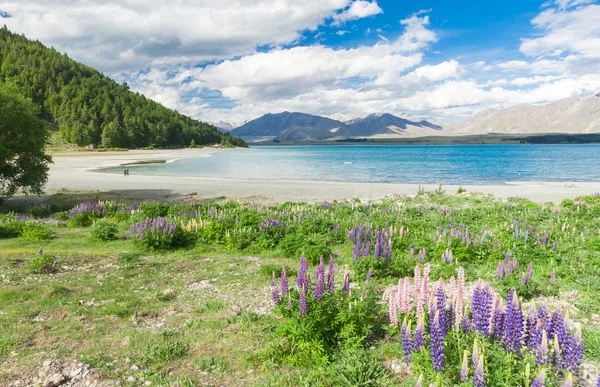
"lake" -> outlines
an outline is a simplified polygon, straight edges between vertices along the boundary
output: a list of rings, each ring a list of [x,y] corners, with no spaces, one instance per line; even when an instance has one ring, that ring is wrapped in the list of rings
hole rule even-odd
[[[600,144],[586,145],[460,145],[426,146],[302,146],[256,147],[246,150],[219,153],[207,158],[187,159],[178,160],[171,163],[128,166],[132,174],[167,176],[187,176],[241,179],[305,180],[429,184],[479,184],[490,185],[523,181],[600,181]],[[110,171],[122,173],[123,168],[111,168]]]

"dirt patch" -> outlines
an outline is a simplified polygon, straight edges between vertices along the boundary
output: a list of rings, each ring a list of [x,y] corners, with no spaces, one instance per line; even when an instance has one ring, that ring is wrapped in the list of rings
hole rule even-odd
[[[50,387],[57,387],[61,386],[68,387],[102,387],[115,386],[116,384],[111,381],[102,380],[101,374],[86,364],[76,361],[66,364],[59,361],[46,360],[36,374],[22,379],[12,381],[9,385],[11,387],[31,387],[35,386]]]

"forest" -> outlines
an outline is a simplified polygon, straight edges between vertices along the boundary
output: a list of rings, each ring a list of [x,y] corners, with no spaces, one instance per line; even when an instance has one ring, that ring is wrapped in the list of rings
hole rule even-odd
[[[47,48],[38,41],[29,40],[25,36],[13,33],[4,26],[0,31],[0,84],[9,85],[40,107],[40,118],[52,124],[65,142],[82,146],[95,145],[107,148],[183,147],[192,144],[199,145],[220,144],[226,146],[248,146],[243,140],[219,131],[212,125],[190,118],[130,90],[127,84],[119,84],[96,70],[75,61],[51,48]]]

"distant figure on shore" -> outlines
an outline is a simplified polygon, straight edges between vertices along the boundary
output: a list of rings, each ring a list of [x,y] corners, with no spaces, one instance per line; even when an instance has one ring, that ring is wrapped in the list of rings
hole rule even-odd
[[[130,172],[129,174],[129,169],[125,169],[127,170],[124,170],[124,176],[129,176]]]

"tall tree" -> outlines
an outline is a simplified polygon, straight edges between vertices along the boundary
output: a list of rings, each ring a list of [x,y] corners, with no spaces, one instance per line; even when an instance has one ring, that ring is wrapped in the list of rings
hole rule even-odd
[[[43,152],[48,133],[44,124],[37,116],[39,109],[29,100],[16,93],[8,87],[0,85],[0,197],[9,197],[15,194],[20,189],[27,193],[41,193],[47,178],[48,164],[52,159]]]

